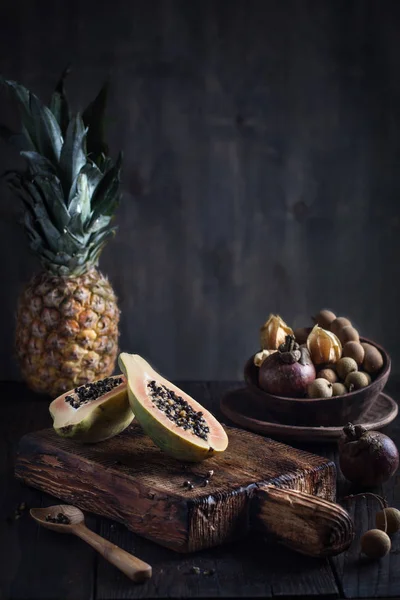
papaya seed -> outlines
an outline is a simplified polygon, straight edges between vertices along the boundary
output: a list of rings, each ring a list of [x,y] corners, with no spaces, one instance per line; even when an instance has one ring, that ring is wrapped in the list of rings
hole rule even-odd
[[[154,380],[150,380],[147,386],[152,400],[156,407],[161,411],[172,421],[179,427],[190,431],[195,435],[202,439],[207,440],[209,428],[205,419],[202,411],[196,412],[185,399],[177,394],[174,390],[169,390],[164,384],[159,384]]]
[[[77,387],[64,397],[65,402],[70,404],[74,408],[78,408],[83,405],[95,400],[112,390],[123,382],[121,377],[116,378],[114,377],[106,377],[104,379],[82,385]]]
[[[56,516],[54,516],[50,514],[47,515],[45,519],[48,523],[49,522],[60,524],[70,524],[71,522],[70,518],[66,515],[63,513],[59,512]]]

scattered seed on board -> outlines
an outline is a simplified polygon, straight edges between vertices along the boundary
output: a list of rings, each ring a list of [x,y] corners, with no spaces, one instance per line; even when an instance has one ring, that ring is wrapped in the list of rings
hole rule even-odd
[[[199,567],[195,566],[192,566],[190,570],[191,573],[196,574],[200,574],[201,571]]]
[[[201,571],[201,569],[200,568],[196,566],[192,566],[190,570],[190,573],[198,575],[202,574],[203,575],[207,576],[214,575],[215,573],[215,569],[209,569]]]
[[[23,514],[27,509],[28,508],[26,502],[21,502],[18,506],[14,511],[14,520],[18,520],[19,519],[23,516]],[[8,519],[7,517],[8,522],[10,522],[11,518],[10,516]]]

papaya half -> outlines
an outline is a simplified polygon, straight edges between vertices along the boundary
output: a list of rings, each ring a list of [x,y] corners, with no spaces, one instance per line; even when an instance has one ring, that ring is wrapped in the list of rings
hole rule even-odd
[[[127,380],[128,394],[131,408],[137,420],[145,432],[162,451],[179,460],[185,461],[198,462],[224,451],[228,445],[228,436],[219,421],[200,404],[190,396],[155,371],[147,361],[137,354],[121,353],[119,357],[119,365]]]
[[[122,375],[118,375],[80,386],[65,393],[53,400],[48,408],[53,420],[53,427],[57,434],[63,437],[73,439],[79,442],[88,443],[99,442],[115,436],[129,426],[134,417],[129,403],[126,378]]]

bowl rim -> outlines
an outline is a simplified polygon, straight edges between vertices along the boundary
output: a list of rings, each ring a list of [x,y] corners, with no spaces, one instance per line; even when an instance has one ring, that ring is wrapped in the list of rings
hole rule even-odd
[[[391,358],[384,348],[377,343],[360,335],[360,342],[369,344],[377,348],[382,354],[384,358],[384,368],[374,381],[365,388],[361,388],[338,396],[312,398],[280,396],[268,393],[254,383],[249,384],[246,378],[246,371],[253,362],[255,353],[246,361],[244,369],[245,375],[245,380],[248,387],[255,389],[258,394],[265,396],[265,398],[272,398],[278,401],[283,401],[288,403],[292,403],[306,402],[307,404],[315,402],[338,400],[345,398],[350,398],[355,396],[369,387],[370,388],[385,376],[385,375],[390,373],[391,365]]]

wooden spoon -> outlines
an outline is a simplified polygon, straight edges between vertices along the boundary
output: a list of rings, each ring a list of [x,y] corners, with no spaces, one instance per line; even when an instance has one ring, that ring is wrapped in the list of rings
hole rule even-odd
[[[31,516],[41,525],[53,531],[61,533],[71,533],[79,537],[89,544],[103,556],[108,561],[119,569],[134,582],[140,582],[150,578],[152,574],[152,567],[114,544],[103,538],[91,530],[87,528],[84,522],[84,515],[81,510],[73,506],[67,505],[56,505],[45,508],[32,508],[30,511]],[[49,515],[53,518],[57,518],[60,513],[69,519],[70,523],[66,524],[47,521],[46,519]]]

